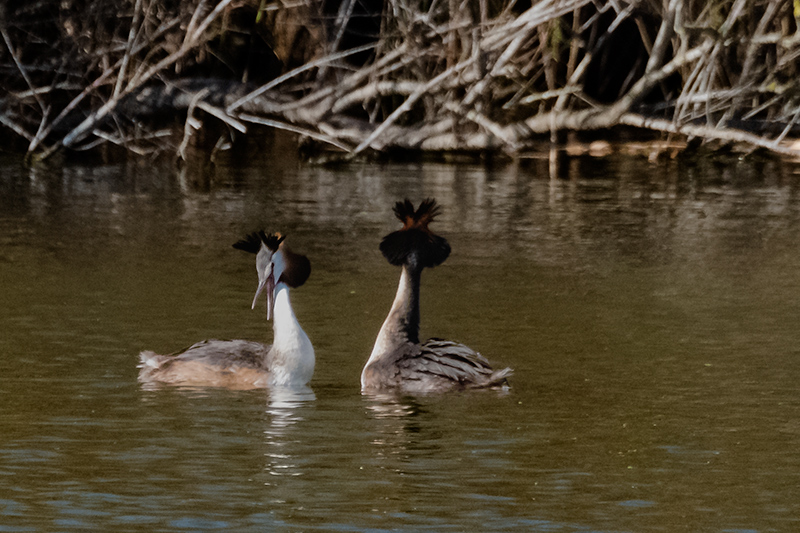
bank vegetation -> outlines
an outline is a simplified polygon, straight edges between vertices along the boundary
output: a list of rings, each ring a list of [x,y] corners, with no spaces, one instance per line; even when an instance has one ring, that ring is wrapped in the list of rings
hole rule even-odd
[[[268,127],[296,132],[312,151],[346,158],[369,154],[452,152],[521,154],[537,145],[562,146],[570,133],[592,138],[645,137],[744,146],[798,156],[800,124],[800,0],[194,0],[7,0],[0,8],[0,134],[5,146],[25,151],[33,159],[45,159],[58,152],[89,150],[110,144],[138,154],[169,150],[183,156],[188,146],[207,142],[209,150],[221,150],[253,130]]]

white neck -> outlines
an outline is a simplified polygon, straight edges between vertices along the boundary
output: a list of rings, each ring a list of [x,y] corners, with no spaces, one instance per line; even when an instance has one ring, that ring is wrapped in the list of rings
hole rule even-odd
[[[268,362],[270,373],[270,381],[272,385],[287,386],[299,386],[304,385],[312,378],[315,362],[314,349],[308,337],[299,324],[291,306],[289,295],[289,287],[282,282],[276,285],[275,290],[274,313],[273,321],[274,339],[272,347],[268,355]]]
[[[390,311],[381,328],[377,337],[371,354],[363,370],[372,363],[391,353],[401,344],[410,341],[408,327],[410,322],[417,322],[411,326],[415,336],[419,317],[418,302],[418,282],[409,272],[408,268],[403,266],[397,292]],[[364,371],[362,371],[362,388],[364,385]],[[412,342],[419,342],[415,338]]]

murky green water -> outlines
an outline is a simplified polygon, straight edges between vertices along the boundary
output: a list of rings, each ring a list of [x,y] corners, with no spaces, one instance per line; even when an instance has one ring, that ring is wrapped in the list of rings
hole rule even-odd
[[[241,153],[219,163],[210,178],[195,171],[176,172],[159,163],[69,164],[57,170],[25,169],[12,159],[0,160],[0,531],[224,530],[229,531],[794,531],[800,527],[800,173],[789,164],[763,162],[665,161],[653,166],[638,158],[574,159],[552,180],[545,160],[491,168],[437,164],[313,166]],[[360,395],[359,373],[393,297],[399,272],[384,261],[376,246],[384,234],[397,227],[390,210],[394,201],[435,196],[446,209],[435,227],[453,246],[448,262],[423,276],[422,333],[460,340],[516,371],[509,394],[475,393],[419,398],[375,398]],[[269,339],[263,311],[248,309],[257,282],[252,257],[230,247],[240,236],[259,227],[286,232],[293,248],[310,256],[314,270],[308,283],[291,295],[297,315],[317,348],[317,369],[309,392],[290,396],[254,391],[142,389],[135,380],[139,350],[173,351],[205,337]]]

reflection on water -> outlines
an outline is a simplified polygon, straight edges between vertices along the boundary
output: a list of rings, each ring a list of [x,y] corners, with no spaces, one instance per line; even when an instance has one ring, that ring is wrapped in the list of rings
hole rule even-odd
[[[400,395],[393,393],[371,392],[362,392],[362,395],[367,403],[366,407],[368,411],[377,420],[403,420],[410,419],[421,414],[424,410],[416,397]]]
[[[413,397],[371,393],[364,395],[368,415],[374,420],[374,436],[370,442],[374,446],[372,454],[382,459],[394,459],[400,463],[408,462],[410,450],[416,447],[424,425],[422,418],[428,414],[420,403]],[[395,472],[404,471],[399,463],[388,467]],[[426,437],[422,439],[429,442]]]
[[[314,392],[309,387],[295,388],[288,388],[279,387],[268,390],[268,406],[266,412],[269,416],[270,426],[265,432],[267,448],[265,454],[268,462],[265,469],[270,475],[279,476],[298,476],[303,474],[301,466],[294,454],[292,432],[303,430],[294,426],[303,422],[304,418],[302,410],[311,402],[316,399]]]
[[[267,412],[276,418],[273,427],[287,427],[302,419],[295,416],[295,411],[299,408],[317,399],[312,389],[306,386],[301,387],[273,387],[268,390],[269,400],[269,407]]]
[[[274,153],[245,149],[200,170],[151,162],[73,164],[27,169],[15,161],[0,158],[0,530],[26,531],[135,529],[489,531],[789,531],[798,517],[799,420],[800,339],[794,318],[800,315],[800,203],[797,166],[772,160],[677,159],[651,164],[635,157],[573,158],[552,169],[546,158],[493,166],[426,163],[309,166],[285,157],[294,147],[278,143]],[[424,274],[421,293],[422,335],[455,339],[516,370],[508,394],[471,393],[410,398],[361,395],[358,378],[395,292],[399,272],[382,259],[376,244],[397,225],[390,208],[397,199],[432,197],[445,207],[435,229],[449,239],[453,252],[446,263]],[[244,234],[260,227],[287,233],[294,249],[309,255],[315,267],[307,284],[292,293],[293,306],[318,355],[311,391],[145,390],[135,380],[140,349],[167,352],[203,338],[241,338],[270,342],[271,326],[250,305],[255,278],[251,261],[230,246]]]

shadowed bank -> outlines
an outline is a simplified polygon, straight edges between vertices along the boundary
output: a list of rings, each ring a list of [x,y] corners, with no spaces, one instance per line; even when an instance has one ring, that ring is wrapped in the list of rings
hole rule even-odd
[[[1,129],[5,137],[34,161],[61,152],[115,146],[139,154],[165,150],[184,158],[190,146],[200,146],[212,157],[253,130],[266,127],[292,131],[300,136],[304,153],[338,159],[366,154],[455,153],[518,155],[543,144],[558,148],[569,142],[597,139],[639,139],[643,136],[680,143],[654,146],[653,157],[707,141],[714,148],[732,145],[763,149],[796,156],[799,108],[797,60],[800,41],[796,4],[781,0],[656,0],[596,2],[590,0],[401,2],[396,0],[310,0],[270,3],[258,0],[182,2],[130,0],[124,2],[44,0],[36,3],[11,1],[0,6]]]

